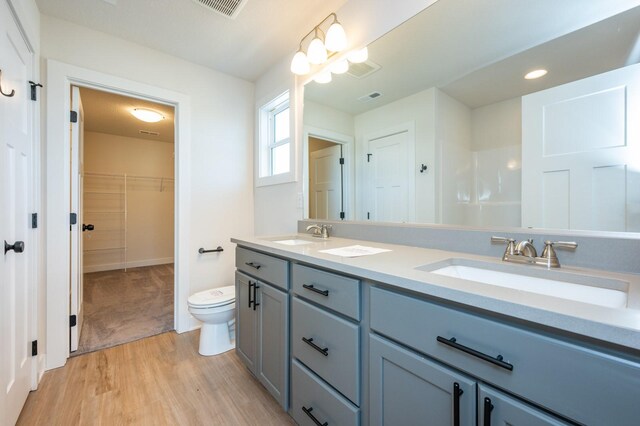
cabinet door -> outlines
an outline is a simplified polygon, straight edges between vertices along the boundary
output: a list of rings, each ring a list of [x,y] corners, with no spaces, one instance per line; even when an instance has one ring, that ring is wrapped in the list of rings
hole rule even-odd
[[[254,299],[253,286],[256,282],[242,273],[236,272],[236,352],[249,369],[255,374],[257,354],[256,350],[257,334],[257,314],[250,302]]]
[[[525,403],[515,399],[486,385],[479,385],[478,399],[479,425],[482,426],[547,426],[551,425],[558,426],[567,424]]]
[[[288,348],[288,294],[262,282],[258,282],[257,310],[258,316],[258,352],[259,360],[256,366],[256,375],[259,380],[286,411],[288,407],[288,361],[289,357]]]
[[[410,425],[427,424],[431,426],[476,425],[476,383],[466,377],[375,335],[371,335],[370,344],[370,420],[372,425]]]

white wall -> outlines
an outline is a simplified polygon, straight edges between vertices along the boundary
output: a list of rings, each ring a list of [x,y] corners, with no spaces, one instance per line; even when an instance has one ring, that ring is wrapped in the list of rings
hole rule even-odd
[[[232,236],[253,234],[253,139],[254,111],[253,84],[127,41],[55,18],[42,15],[42,57],[51,59],[182,93],[191,98],[191,140],[179,142],[191,144],[190,183],[191,187],[190,224],[191,231],[189,272],[190,276],[190,293],[216,286],[228,285],[233,282],[234,262],[233,248],[229,241]],[[198,247],[212,248],[221,245],[226,249],[222,254],[198,255]]]
[[[288,70],[294,51],[289,55],[279,60],[271,69],[256,81],[255,93],[258,100],[274,97],[288,89],[292,90],[292,125],[295,130],[296,157],[297,181],[284,184],[255,188],[255,233],[259,235],[292,233],[297,231],[297,220],[304,218],[302,204],[303,186],[301,169],[303,161],[301,142],[303,122],[302,112],[303,84],[311,78],[297,78]],[[361,47],[370,43],[436,1],[434,0],[404,0],[400,3],[386,0],[349,0],[336,12],[347,33],[350,49]]]
[[[124,180],[91,176],[91,173],[174,178],[174,145],[170,143],[85,131],[84,148],[84,212],[83,223],[92,222],[96,227],[96,231],[83,233],[84,241],[84,273],[124,268],[124,252],[120,250],[94,250],[102,248],[127,245],[126,264],[128,268],[174,262],[174,182],[152,179],[128,179],[126,195],[127,219],[126,239],[122,219],[118,216],[93,214],[89,211],[103,209],[124,210],[125,199],[123,194],[100,193],[101,188],[117,186],[123,190]],[[122,229],[114,232],[113,228]]]

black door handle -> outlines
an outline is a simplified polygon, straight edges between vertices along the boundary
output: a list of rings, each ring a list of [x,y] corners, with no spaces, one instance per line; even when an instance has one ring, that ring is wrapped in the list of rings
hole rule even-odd
[[[490,398],[486,397],[484,399],[484,405],[483,422],[483,426],[491,426],[491,411],[492,411],[494,407],[492,403]]]
[[[257,289],[261,287],[257,285],[259,284],[256,281],[253,286],[253,310],[255,311],[258,305],[259,307],[260,305],[261,304],[257,302]]]
[[[8,251],[12,250],[16,253],[22,253],[24,250],[25,245],[23,241],[16,241],[14,244],[10,245],[5,240],[4,243],[4,251],[5,255]]]
[[[83,224],[82,227],[82,232],[89,231],[93,231],[95,228],[93,224]]]
[[[250,281],[248,283],[249,288],[248,295],[248,308],[251,308],[254,302],[252,299],[252,289],[255,284]]]
[[[453,387],[453,426],[460,426],[460,397],[464,392],[460,387],[459,383],[454,382]]]

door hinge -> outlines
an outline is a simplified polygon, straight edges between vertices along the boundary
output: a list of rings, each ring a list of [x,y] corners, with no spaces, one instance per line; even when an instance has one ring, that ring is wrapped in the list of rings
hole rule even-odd
[[[70,327],[73,327],[77,325],[77,316],[75,315],[70,315]]]
[[[70,213],[70,224],[73,225],[77,224],[77,213]]]
[[[367,219],[370,219],[370,212],[367,212]]]
[[[344,158],[340,158],[339,160],[339,164],[342,165],[346,164],[345,163]]]
[[[38,354],[38,349],[37,340],[35,340],[31,342],[31,355],[33,356],[37,356]]]
[[[365,155],[367,155],[367,162],[370,162],[370,157],[374,154],[369,154],[371,153]]]
[[[340,212],[339,215],[340,219],[345,219],[345,212]]]
[[[78,113],[75,111],[70,111],[70,122],[75,123],[79,122],[78,121]]]
[[[32,229],[36,229],[38,226],[38,214],[36,213],[32,213],[31,218],[31,227]]]
[[[31,88],[31,100],[33,101],[37,101],[37,87],[43,87],[42,84],[36,83],[32,81],[27,82],[30,84]]]

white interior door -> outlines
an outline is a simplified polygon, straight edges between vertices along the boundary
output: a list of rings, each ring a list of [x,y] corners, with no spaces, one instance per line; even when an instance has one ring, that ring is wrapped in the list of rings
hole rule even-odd
[[[30,331],[31,302],[28,276],[31,245],[29,219],[33,191],[31,173],[32,156],[31,143],[32,131],[30,89],[28,81],[31,74],[33,57],[22,37],[6,4],[3,0],[0,4],[0,83],[2,91],[0,95],[0,240],[4,240],[4,249],[0,263],[0,424],[15,424],[30,390],[31,357],[30,348]],[[7,244],[14,247],[8,249]]]
[[[411,209],[410,200],[413,196],[413,171],[410,160],[409,145],[409,132],[403,131],[368,140],[367,168],[368,172],[365,184],[368,188],[367,218],[374,221],[397,222],[405,222],[413,220],[415,212]]]
[[[542,91],[523,97],[522,112],[523,149],[522,154],[522,226],[527,227],[640,232],[640,65],[634,65]]]
[[[83,112],[79,87],[71,86],[71,110],[77,113],[77,120],[71,124],[71,212],[77,213],[77,223],[71,226],[71,248],[70,269],[71,273],[70,284],[70,315],[76,317],[76,325],[70,327],[70,351],[72,352],[78,349],[83,318],[82,314],[83,296],[82,246],[82,226],[83,222],[82,207],[82,165],[83,131]]]
[[[309,170],[309,183],[310,205],[309,218],[314,219],[339,220],[342,209],[342,165],[340,164],[341,152],[341,146],[337,144],[336,145],[315,151],[310,153]]]

